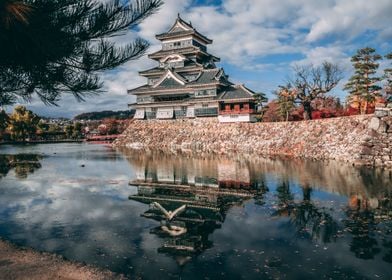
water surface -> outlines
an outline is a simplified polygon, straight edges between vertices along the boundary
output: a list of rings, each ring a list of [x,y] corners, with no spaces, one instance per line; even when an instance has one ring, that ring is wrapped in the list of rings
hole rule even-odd
[[[135,153],[114,151],[108,146],[88,144],[54,144],[27,146],[0,146],[0,236],[19,245],[28,246],[42,251],[58,253],[69,259],[96,265],[138,279],[283,279],[392,279],[392,172],[374,169],[357,168],[339,163],[278,159],[240,158],[207,158],[151,153]],[[169,222],[158,208],[151,206],[156,201],[166,210],[173,211],[185,204],[186,208]],[[182,235],[175,231],[171,226],[182,229]]]

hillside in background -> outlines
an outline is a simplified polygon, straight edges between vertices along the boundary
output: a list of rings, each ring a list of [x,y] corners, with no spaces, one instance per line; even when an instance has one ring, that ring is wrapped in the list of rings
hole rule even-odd
[[[119,120],[132,118],[135,114],[135,110],[131,109],[133,110],[119,111],[107,111],[93,112],[83,113],[78,115],[74,117],[74,120],[100,120],[109,118],[112,119],[117,119]]]

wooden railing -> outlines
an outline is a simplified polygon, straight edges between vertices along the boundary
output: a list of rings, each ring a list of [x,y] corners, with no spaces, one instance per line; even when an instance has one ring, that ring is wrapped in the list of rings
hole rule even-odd
[[[187,111],[185,110],[175,110],[174,113],[175,117],[178,118],[182,118],[186,117]]]
[[[208,116],[217,116],[218,114],[218,108],[217,108],[211,107],[213,108],[196,108],[195,111],[195,116],[199,117]]]

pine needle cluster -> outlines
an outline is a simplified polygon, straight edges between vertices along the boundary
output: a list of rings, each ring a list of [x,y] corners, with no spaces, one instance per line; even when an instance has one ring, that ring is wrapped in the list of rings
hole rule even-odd
[[[28,102],[35,94],[46,104],[56,105],[63,94],[72,94],[77,100],[83,100],[86,96],[101,92],[102,84],[100,77],[103,71],[113,69],[130,60],[136,59],[143,55],[150,45],[145,39],[137,38],[125,45],[118,45],[113,37],[123,35],[136,27],[143,20],[155,12],[162,4],[162,0],[137,0],[131,1],[109,0],[105,1],[93,0],[2,0],[0,7],[0,106],[11,104],[21,98]]]

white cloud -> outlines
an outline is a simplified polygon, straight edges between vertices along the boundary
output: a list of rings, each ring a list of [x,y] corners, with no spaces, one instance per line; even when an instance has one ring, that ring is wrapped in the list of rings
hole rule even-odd
[[[350,59],[345,52],[342,46],[332,46],[326,47],[321,46],[310,49],[306,52],[306,56],[304,59],[292,62],[291,65],[307,65],[312,64],[316,66],[321,65],[325,60],[330,62],[339,64],[342,68],[348,68],[351,66]]]
[[[307,40],[312,42],[323,38],[328,35],[340,35],[350,39],[358,35],[367,30],[381,31],[391,24],[392,2],[388,0],[379,0],[375,1],[361,0],[342,0],[335,3],[327,9],[322,11],[316,21],[312,25],[311,29],[307,37]]]

